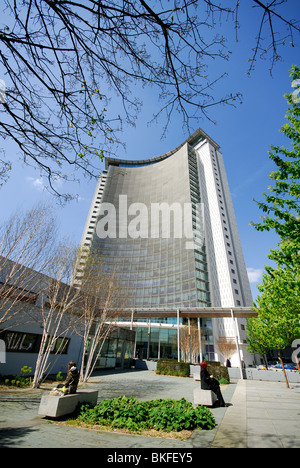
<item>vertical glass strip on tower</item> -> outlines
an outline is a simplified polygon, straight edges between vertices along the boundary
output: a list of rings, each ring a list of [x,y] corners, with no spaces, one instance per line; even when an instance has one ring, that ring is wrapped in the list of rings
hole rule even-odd
[[[204,224],[199,184],[198,169],[197,157],[194,148],[190,145],[188,145],[189,178],[191,202],[192,216],[193,244],[195,263],[196,285],[198,306],[207,306],[211,305],[210,298],[208,276],[208,271],[205,245]]]

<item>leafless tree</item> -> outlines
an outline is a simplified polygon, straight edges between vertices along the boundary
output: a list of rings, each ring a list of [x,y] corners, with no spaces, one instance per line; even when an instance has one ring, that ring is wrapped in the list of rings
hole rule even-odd
[[[197,326],[191,324],[190,328],[187,326],[181,329],[180,334],[180,344],[181,358],[186,362],[194,363],[198,363],[199,351],[199,332]],[[201,327],[200,331],[201,335],[201,341],[205,341],[205,329]]]
[[[76,257],[77,249],[68,242],[65,241],[58,245],[49,269],[51,276],[44,278],[42,290],[43,297],[39,320],[43,329],[42,338],[38,354],[33,381],[33,387],[35,388],[39,386],[45,374],[48,370],[51,364],[49,360],[50,353],[56,348],[56,354],[62,353],[67,342],[65,336],[71,334],[74,323],[73,317],[76,316],[76,311],[79,306],[80,298],[79,290],[75,288],[70,284]]]
[[[49,207],[42,205],[38,205],[26,212],[16,212],[8,221],[3,223],[0,228],[0,321],[1,327],[8,326],[8,322],[16,324],[18,320],[32,321],[30,313],[31,308],[26,306],[34,304],[40,291],[40,273],[48,274],[57,234],[55,220],[52,215]]]
[[[81,267],[81,277],[76,286],[80,292],[80,320],[76,324],[74,331],[82,338],[83,342],[82,362],[80,368],[80,380],[85,383],[91,375],[96,365],[105,341],[116,327],[116,321],[126,303],[126,293],[117,277],[116,271],[109,272],[104,269],[100,255],[91,250],[84,258],[84,266]],[[82,261],[81,253],[79,250],[78,257]]]
[[[234,337],[224,337],[222,336],[218,338],[217,342],[217,346],[219,350],[226,359],[229,358],[236,349],[236,345],[234,339]]]
[[[165,131],[174,112],[181,113],[183,126],[188,128],[192,118],[209,117],[208,110],[216,104],[233,102],[240,95],[234,91],[222,96],[217,96],[213,86],[224,75],[223,71],[213,76],[209,66],[213,60],[228,60],[229,54],[221,28],[217,29],[217,19],[231,19],[238,32],[240,8],[257,7],[263,14],[255,38],[253,55],[250,61],[250,72],[261,53],[270,53],[273,64],[278,59],[280,46],[284,40],[295,43],[295,34],[299,34],[299,22],[289,17],[289,6],[293,0],[278,0],[268,1],[248,0],[244,1],[178,0],[153,2],[144,0],[88,0],[81,2],[74,0],[55,1],[51,0],[4,0],[0,33],[1,48],[0,52],[1,68],[5,82],[0,85],[0,103],[1,111],[0,134],[13,140],[21,151],[24,161],[38,168],[48,179],[48,189],[67,200],[71,194],[59,194],[54,183],[57,178],[76,179],[76,169],[90,176],[99,174],[99,163],[103,156],[117,150],[114,144],[119,142],[119,131],[125,121],[133,126],[142,102],[139,97],[144,86],[150,86],[160,100],[155,117],[163,116],[163,131]],[[9,166],[7,162],[3,173],[6,178]],[[117,101],[109,101],[113,96],[117,96]],[[281,25],[287,28],[283,34]]]
[[[298,42],[298,36],[300,32],[300,24],[298,11],[299,5],[295,2],[288,0],[276,0],[268,1],[253,0],[253,5],[261,11],[261,16],[253,49],[251,58],[249,59],[250,65],[248,72],[249,75],[255,67],[255,63],[260,57],[264,57],[270,55],[271,59],[271,63],[269,69],[271,73],[276,62],[281,60],[281,48],[289,42],[293,48]],[[294,3],[294,18],[286,16],[287,7],[291,7]],[[238,0],[236,10],[237,11],[240,2]],[[280,26],[283,26],[282,30]]]

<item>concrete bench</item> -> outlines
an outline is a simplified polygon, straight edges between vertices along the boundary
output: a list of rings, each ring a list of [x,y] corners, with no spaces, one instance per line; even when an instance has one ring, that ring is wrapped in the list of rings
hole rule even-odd
[[[200,373],[194,373],[193,376],[194,380],[196,381],[200,381]]]
[[[213,391],[209,390],[202,390],[201,388],[198,388],[194,389],[194,405],[198,405],[211,406],[217,401],[217,397],[215,393]]]
[[[42,396],[39,408],[39,415],[51,417],[56,418],[73,413],[76,408],[78,403],[88,403],[92,406],[97,405],[98,391],[79,391],[75,394],[61,396],[57,396],[49,395]]]

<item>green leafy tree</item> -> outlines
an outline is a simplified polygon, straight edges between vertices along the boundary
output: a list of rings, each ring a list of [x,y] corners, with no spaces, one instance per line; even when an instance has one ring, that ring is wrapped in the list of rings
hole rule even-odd
[[[270,251],[269,258],[273,260],[282,267],[299,268],[300,264],[300,186],[299,182],[300,176],[300,74],[300,68],[297,66],[293,66],[291,71],[292,85],[296,90],[285,96],[289,105],[286,117],[288,122],[281,128],[281,132],[289,139],[291,144],[290,148],[286,148],[281,146],[272,146],[268,156],[276,165],[277,169],[270,173],[270,178],[273,183],[268,188],[264,201],[256,203],[265,214],[262,222],[253,224],[258,231],[273,230],[278,234],[281,240],[279,248]]]
[[[287,385],[289,387],[281,356],[281,350],[300,337],[300,323],[299,319],[300,305],[300,278],[299,274],[300,258],[300,186],[299,182],[300,176],[300,99],[299,95],[300,77],[300,68],[294,65],[291,70],[292,86],[296,90],[285,96],[289,105],[286,117],[288,122],[280,129],[290,141],[290,148],[272,146],[268,156],[275,164],[277,169],[269,174],[272,184],[268,188],[264,201],[256,203],[265,214],[261,222],[253,225],[259,231],[275,231],[281,239],[276,249],[272,249],[268,257],[277,263],[277,269],[267,267],[261,284],[258,288],[261,294],[257,299],[256,309],[258,313],[258,318],[250,320],[248,325],[249,347],[251,351],[264,353],[273,348],[277,349],[284,373]],[[297,362],[299,372],[299,362]]]
[[[268,367],[267,360],[265,356],[267,353],[271,351],[269,341],[264,338],[267,336],[268,331],[267,324],[262,320],[250,318],[247,322],[247,334],[248,350],[252,353],[258,354],[264,357],[266,367]]]
[[[287,386],[289,386],[282,360],[281,354],[281,350],[300,337],[300,274],[297,270],[280,268],[276,269],[268,268],[268,272],[264,274],[262,283],[258,288],[261,294],[257,299],[255,307],[258,313],[258,318],[250,319],[248,324],[249,342],[249,347],[252,352],[266,352],[273,348],[277,349],[284,373]]]

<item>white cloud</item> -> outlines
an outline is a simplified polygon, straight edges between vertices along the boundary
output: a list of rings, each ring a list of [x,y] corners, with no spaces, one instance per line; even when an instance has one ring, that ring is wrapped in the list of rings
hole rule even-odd
[[[76,195],[76,199],[78,202],[85,201],[83,202],[88,201],[86,198],[79,195],[77,197]]]
[[[251,284],[252,283],[256,283],[260,281],[262,277],[263,271],[263,269],[255,268],[247,268],[248,277]]]
[[[42,191],[44,188],[44,184],[42,178],[38,178],[28,177],[26,178],[32,186],[33,187],[40,191]]]
[[[26,177],[26,179],[32,187],[40,191],[44,190],[46,188],[48,184],[46,180],[42,177],[35,177],[37,178],[31,177]],[[53,178],[52,183],[53,187],[58,190],[63,186],[64,180],[64,179],[58,176],[57,176]]]

